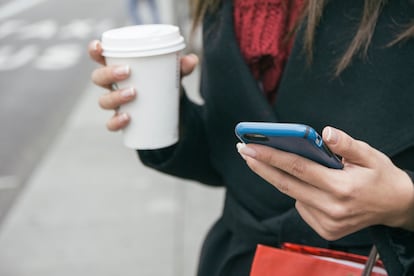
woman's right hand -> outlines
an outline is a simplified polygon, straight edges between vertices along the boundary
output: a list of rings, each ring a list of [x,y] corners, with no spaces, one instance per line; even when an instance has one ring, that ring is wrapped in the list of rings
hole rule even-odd
[[[127,126],[130,120],[129,114],[117,112],[118,107],[135,99],[139,91],[136,91],[135,88],[130,88],[113,89],[113,84],[128,78],[130,74],[130,67],[126,65],[124,66],[106,66],[104,57],[102,55],[102,49],[100,41],[95,40],[89,44],[88,51],[91,58],[96,62],[103,66],[94,70],[91,77],[93,82],[97,85],[109,90],[109,92],[99,97],[99,103],[100,107],[106,110],[114,110],[115,112],[113,116],[107,122],[106,127],[111,131],[117,131]],[[181,57],[181,77],[188,75],[192,72],[198,63],[198,58],[194,53]]]

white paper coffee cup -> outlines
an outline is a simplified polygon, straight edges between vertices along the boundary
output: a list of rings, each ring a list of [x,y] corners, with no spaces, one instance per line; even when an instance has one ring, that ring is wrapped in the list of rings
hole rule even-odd
[[[138,25],[109,30],[102,34],[102,42],[103,54],[108,65],[129,65],[131,69],[131,76],[126,80],[118,83],[118,88],[134,87],[137,91],[137,96],[135,100],[120,107],[120,112],[128,113],[131,118],[130,122],[123,132],[124,143],[128,148],[139,149],[157,149],[167,147],[174,144],[178,141],[180,72],[180,53],[185,47],[184,39],[180,34],[178,27],[171,25],[155,24],[153,25]]]

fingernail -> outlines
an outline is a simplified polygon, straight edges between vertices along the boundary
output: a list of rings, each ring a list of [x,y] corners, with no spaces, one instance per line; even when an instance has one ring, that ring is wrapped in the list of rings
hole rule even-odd
[[[119,122],[121,123],[125,122],[129,120],[129,118],[128,114],[124,113],[120,114],[119,113],[118,118]]]
[[[133,96],[135,96],[136,93],[134,88],[132,87],[128,87],[130,88],[122,89],[120,93],[123,98],[129,98]]]
[[[115,67],[113,71],[114,74],[119,77],[127,76],[128,75],[130,71],[130,67],[128,66],[118,66],[120,67]]]
[[[189,55],[193,60],[196,64],[197,63],[199,62],[199,59],[197,55],[193,54],[189,54]]]
[[[338,135],[337,133],[333,128],[329,127],[327,129],[327,142],[332,143],[330,144],[335,144],[338,140]]]
[[[246,160],[246,156],[240,152],[241,148],[247,146],[243,143],[238,143],[236,144],[237,150],[243,159]]]
[[[238,143],[237,146],[238,151],[241,155],[248,156],[254,158],[256,157],[256,151],[251,148],[247,147],[246,144],[242,143]]]
[[[98,40],[94,42],[93,45],[93,50],[96,51],[100,49],[100,40],[99,42]]]

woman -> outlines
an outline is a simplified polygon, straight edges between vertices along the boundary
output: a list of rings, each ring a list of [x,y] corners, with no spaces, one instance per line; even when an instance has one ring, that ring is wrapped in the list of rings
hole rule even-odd
[[[414,6],[407,0],[384,1],[372,0],[361,1],[321,0],[298,1],[258,0],[205,1],[195,1],[195,20],[203,20],[203,51],[201,92],[205,102],[203,106],[194,105],[184,94],[181,103],[181,136],[178,144],[165,149],[138,152],[143,163],[162,172],[197,181],[212,186],[226,186],[226,197],[222,217],[213,225],[205,240],[200,257],[198,275],[248,275],[257,243],[278,246],[284,241],[365,254],[376,244],[389,275],[414,275],[414,236],[411,222],[413,211],[412,193],[414,162],[414,62],[412,27],[406,27],[414,17]],[[240,152],[250,167],[264,179],[249,170],[234,148],[235,143],[234,126],[241,121],[294,122],[308,124],[320,132],[327,125],[336,126],[324,130],[324,138],[334,152],[344,156],[345,170],[333,172],[298,157],[255,145],[240,148]],[[96,84],[106,87],[129,76],[128,67],[103,67],[95,71],[92,78]],[[102,109],[115,109],[120,105],[135,98],[137,92],[127,93],[122,89],[100,97]],[[109,130],[120,130],[129,123],[129,115],[116,113],[107,124]],[[194,54],[182,57],[182,74],[188,74],[198,61]],[[344,210],[352,210],[359,216],[358,207],[367,212],[367,218],[347,220],[344,226],[334,219],[349,219]],[[361,191],[362,200],[357,200],[351,189],[354,181],[367,185],[369,189]],[[90,51],[91,56],[103,64],[99,43],[93,42]],[[321,192],[313,192],[320,203],[301,194],[311,189]],[[366,161],[372,170],[365,172]],[[355,142],[350,136],[368,143]],[[338,210],[325,214],[320,210]],[[380,198],[367,198],[370,193]],[[345,205],[351,197],[350,206]],[[393,163],[379,150],[390,157]],[[362,168],[350,170],[358,165]],[[385,186],[386,192],[379,193]]]

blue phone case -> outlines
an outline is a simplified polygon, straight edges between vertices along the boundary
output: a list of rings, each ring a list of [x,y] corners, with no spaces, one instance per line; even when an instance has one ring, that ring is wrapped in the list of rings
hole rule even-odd
[[[297,154],[312,160],[328,167],[338,169],[342,169],[343,165],[339,158],[329,150],[329,149],[324,143],[321,137],[312,127],[302,124],[280,123],[246,122],[241,122],[236,125],[235,130],[236,135],[243,143],[253,143],[265,145],[289,152]]]

